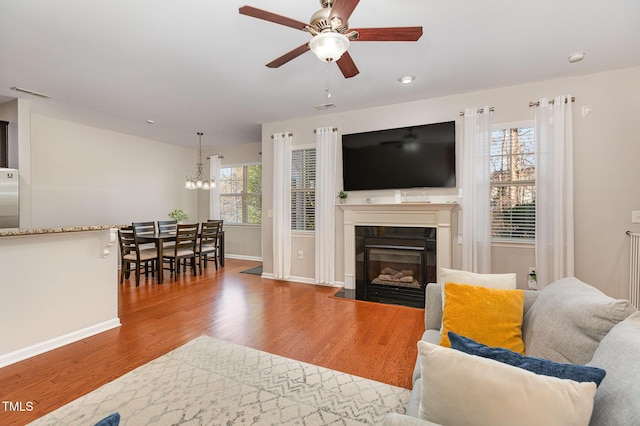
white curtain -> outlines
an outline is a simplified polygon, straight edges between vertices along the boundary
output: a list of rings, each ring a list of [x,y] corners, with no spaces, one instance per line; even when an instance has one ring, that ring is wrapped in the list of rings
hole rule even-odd
[[[215,183],[215,187],[210,190],[210,213],[209,218],[218,220],[220,217],[220,156],[215,155],[210,157],[210,179],[213,179]]]
[[[336,170],[338,139],[336,129],[329,127],[316,128],[316,175],[315,198],[316,203],[315,210],[315,275],[316,283],[334,284],[335,279],[335,203],[337,191],[336,184]]]
[[[485,106],[481,109],[474,107],[464,109],[464,119],[462,153],[462,180],[461,184],[462,192],[462,270],[480,273],[491,273],[491,227],[490,204],[490,169],[491,115],[489,106]]]
[[[546,98],[540,99],[535,115],[536,157],[536,224],[535,245],[536,269],[538,288],[541,288],[559,279],[574,275],[574,222],[573,199],[573,145],[572,122],[572,106],[571,95],[555,97],[552,103]]]
[[[273,274],[275,279],[287,279],[290,277],[291,265],[291,152],[292,136],[289,132],[285,134],[275,134],[272,136],[274,141],[274,168],[273,191]]]

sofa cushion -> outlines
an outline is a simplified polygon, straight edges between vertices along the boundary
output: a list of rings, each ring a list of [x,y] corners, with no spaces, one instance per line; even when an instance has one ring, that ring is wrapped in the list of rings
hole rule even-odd
[[[523,332],[527,355],[544,358],[563,363],[584,364],[590,361],[600,342],[614,326],[636,310],[627,300],[617,300],[605,295],[597,289],[573,277],[557,281],[544,288],[531,308],[524,317]]]
[[[420,341],[418,345],[423,372],[419,414],[419,418],[445,425],[472,425],[479,426],[522,425],[587,425],[591,416],[596,386],[593,382],[579,383],[575,381],[540,375],[499,362]]]
[[[516,273],[496,274],[483,274],[470,272],[466,271],[443,268],[439,268],[439,282],[442,283],[450,282],[494,288],[511,289],[516,289]]]
[[[449,331],[449,337],[452,348],[469,354],[491,359],[539,374],[565,379],[569,379],[579,382],[594,382],[598,387],[606,375],[605,369],[573,364],[558,363],[541,358],[525,356],[507,349],[487,346],[465,337]]]
[[[452,331],[488,345],[507,348],[522,353],[524,352],[524,343],[522,339],[522,326],[524,299],[524,294],[522,290],[509,290],[483,287],[463,284],[444,283],[445,298],[442,325],[441,345],[449,348],[450,344],[447,332]]]
[[[616,426],[639,425],[640,423],[640,312],[636,312],[615,326],[602,340],[592,359],[587,365],[605,369],[607,374],[596,394],[591,424],[593,426]]]

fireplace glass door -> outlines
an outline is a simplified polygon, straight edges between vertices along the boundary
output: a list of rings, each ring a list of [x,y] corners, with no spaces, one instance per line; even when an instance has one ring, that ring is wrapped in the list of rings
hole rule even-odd
[[[368,246],[368,273],[367,281],[373,284],[384,286],[411,288],[421,288],[421,284],[423,280],[422,272],[424,251],[422,247],[399,247],[387,248],[387,246]]]

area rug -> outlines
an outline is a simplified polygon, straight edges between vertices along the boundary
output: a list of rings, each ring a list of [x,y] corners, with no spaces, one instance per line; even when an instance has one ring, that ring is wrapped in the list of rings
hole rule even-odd
[[[262,275],[263,271],[263,265],[261,265],[242,271],[241,272],[241,273],[258,275]]]
[[[92,425],[112,413],[120,412],[122,425],[347,425],[380,424],[389,412],[404,413],[409,397],[408,390],[256,350],[206,336],[201,336],[169,353],[134,370],[88,394],[35,421],[31,425]]]

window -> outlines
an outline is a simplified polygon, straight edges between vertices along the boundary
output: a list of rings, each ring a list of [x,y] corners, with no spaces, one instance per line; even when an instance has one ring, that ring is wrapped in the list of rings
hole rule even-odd
[[[311,231],[315,230],[315,188],[316,166],[316,151],[314,147],[313,149],[297,149],[292,151],[291,184],[291,229],[301,231]]]
[[[492,137],[490,159],[490,171],[492,236],[493,240],[507,240],[530,241],[535,238],[535,141],[534,128],[527,126],[496,129],[492,131]]]
[[[262,215],[261,196],[262,168],[260,164],[226,167],[220,169],[220,216],[225,222],[230,223],[261,224]]]

